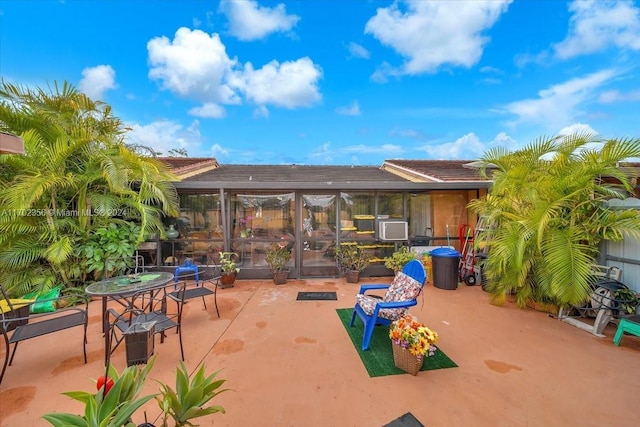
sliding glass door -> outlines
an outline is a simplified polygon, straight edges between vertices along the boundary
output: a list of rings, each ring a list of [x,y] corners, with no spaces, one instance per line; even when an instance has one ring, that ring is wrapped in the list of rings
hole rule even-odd
[[[303,194],[300,200],[301,205],[298,227],[300,259],[301,277],[337,276],[337,269],[335,263],[336,231],[336,210],[337,194]]]

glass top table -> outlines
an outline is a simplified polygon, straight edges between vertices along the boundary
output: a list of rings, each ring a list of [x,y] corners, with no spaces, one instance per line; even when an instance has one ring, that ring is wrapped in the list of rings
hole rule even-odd
[[[151,290],[163,286],[173,280],[174,274],[167,272],[146,272],[135,275],[119,276],[106,279],[88,285],[85,289],[85,293],[91,296],[110,297],[125,297],[146,290]]]
[[[109,354],[109,323],[107,307],[107,300],[111,299],[116,301],[125,307],[132,302],[122,302],[129,297],[133,297],[141,292],[147,291],[151,293],[161,289],[174,279],[174,274],[167,272],[146,272],[133,275],[118,276],[95,282],[85,287],[85,293],[88,295],[102,298],[102,314],[103,332],[105,339],[105,363],[107,362]]]

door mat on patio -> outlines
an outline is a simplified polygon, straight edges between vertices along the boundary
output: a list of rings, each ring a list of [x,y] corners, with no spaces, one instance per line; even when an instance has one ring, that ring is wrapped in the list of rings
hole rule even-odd
[[[416,419],[414,415],[408,412],[389,423],[384,425],[383,427],[425,427],[421,422]]]
[[[297,300],[337,300],[337,296],[336,292],[298,292],[297,296]]]
[[[363,363],[370,377],[375,377],[389,375],[404,374],[406,372],[396,367],[394,363],[391,341],[388,335],[389,328],[384,326],[376,326],[372,336],[369,349],[365,351],[361,350],[364,328],[363,323],[358,317],[353,327],[349,326],[353,310],[352,308],[341,308],[336,310],[339,317]],[[450,368],[459,366],[454,362],[443,352],[438,348],[433,356],[428,357],[420,371]]]

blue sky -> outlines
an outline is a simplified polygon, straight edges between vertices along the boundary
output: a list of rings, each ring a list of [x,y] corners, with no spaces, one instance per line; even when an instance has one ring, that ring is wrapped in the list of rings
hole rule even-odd
[[[93,98],[107,102],[131,130],[128,141],[150,146],[165,154],[171,149],[184,148],[191,157],[214,157],[224,164],[294,164],[379,165],[386,159],[475,159],[493,145],[516,149],[539,137],[578,131],[595,132],[606,138],[636,138],[640,136],[640,1],[568,1],[548,0],[428,1],[302,0],[298,1],[112,0],[3,0],[0,4],[0,76],[13,84],[44,87],[66,80]]]

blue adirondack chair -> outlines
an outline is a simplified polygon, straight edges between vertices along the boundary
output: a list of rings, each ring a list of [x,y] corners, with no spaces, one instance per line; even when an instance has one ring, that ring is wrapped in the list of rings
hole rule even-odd
[[[375,325],[388,325],[408,312],[408,308],[417,304],[417,299],[427,278],[425,270],[420,260],[412,260],[404,266],[402,272],[397,273],[391,284],[363,284],[360,288],[353,311],[350,327],[353,327],[357,315],[364,323],[364,333],[362,350],[368,350]],[[370,290],[380,290],[388,289],[383,299],[378,296],[364,294]]]

